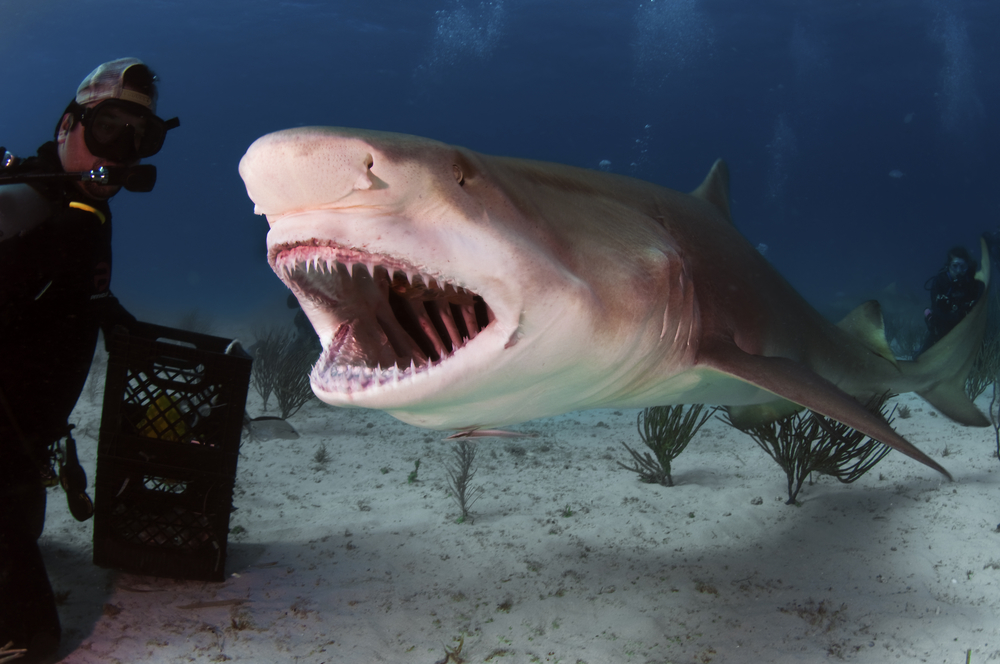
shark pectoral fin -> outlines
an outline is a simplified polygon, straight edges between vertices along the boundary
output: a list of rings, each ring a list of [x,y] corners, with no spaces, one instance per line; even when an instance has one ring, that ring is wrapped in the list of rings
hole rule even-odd
[[[871,413],[856,400],[833,384],[797,362],[786,358],[749,355],[730,343],[717,343],[713,345],[704,344],[700,350],[699,364],[746,382],[786,400],[843,423],[871,437],[936,470],[951,479],[951,475],[940,465],[894,431],[884,419]]]
[[[895,356],[888,343],[885,336],[884,322],[880,304],[874,300],[869,300],[851,311],[837,326],[860,342],[873,353],[882,357],[895,366],[898,366]]]

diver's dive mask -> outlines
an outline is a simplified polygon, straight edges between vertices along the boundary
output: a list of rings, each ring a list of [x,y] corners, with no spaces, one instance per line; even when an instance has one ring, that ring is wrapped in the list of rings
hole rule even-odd
[[[155,155],[162,147],[167,131],[179,126],[180,122],[176,117],[165,121],[140,104],[120,99],[107,99],[92,107],[84,107],[74,100],[65,110],[83,124],[85,144],[93,155],[121,163],[127,163]]]

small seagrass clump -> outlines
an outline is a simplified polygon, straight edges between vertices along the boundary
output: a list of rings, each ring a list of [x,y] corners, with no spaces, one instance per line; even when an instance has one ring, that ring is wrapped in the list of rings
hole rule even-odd
[[[673,486],[671,471],[671,463],[687,446],[697,432],[715,410],[714,407],[702,416],[704,405],[698,404],[685,410],[684,406],[660,406],[644,409],[637,417],[637,426],[640,436],[645,444],[653,453],[646,452],[641,455],[623,442],[623,445],[633,458],[634,462],[631,467],[618,461],[618,465],[639,475],[642,482]]]
[[[276,328],[269,328],[255,331],[254,335],[256,339],[251,348],[253,359],[251,375],[251,382],[260,395],[263,401],[263,409],[266,410],[269,398],[273,390],[279,368],[282,351],[290,342],[291,336],[289,331]]]
[[[286,419],[295,413],[314,396],[311,388],[309,376],[311,368],[317,359],[319,351],[308,344],[301,343],[291,331],[278,328],[272,328],[255,333],[256,341],[253,348],[252,382],[263,400],[263,406],[266,411],[269,397],[273,393],[277,399],[282,419]]]
[[[282,359],[274,386],[274,394],[277,399],[282,419],[287,419],[297,412],[303,405],[315,397],[310,382],[310,372],[319,355],[318,351],[305,345],[294,343],[284,351]]]
[[[985,338],[967,378],[965,387],[967,395],[973,401],[981,395],[992,384],[996,390],[997,382],[1000,378],[1000,335],[994,330],[988,330]]]
[[[462,523],[467,520],[471,521],[471,508],[474,502],[481,496],[483,489],[479,487],[472,487],[471,482],[477,470],[474,465],[477,445],[465,439],[460,439],[452,448],[453,457],[452,462],[447,468],[448,476],[448,482],[452,497],[460,507],[462,513],[457,522]]]
[[[853,483],[883,459],[891,448],[846,425],[810,411],[789,416],[770,423],[744,428],[736,427],[731,420],[725,419],[727,423],[750,435],[758,445],[781,466],[787,475],[788,497],[786,504],[794,504],[804,482],[813,472],[832,476],[842,483]],[[866,409],[892,424],[892,411],[886,414],[884,405],[890,394],[886,393],[871,398],[865,405]]]
[[[321,443],[319,447],[316,450],[313,457],[313,461],[316,466],[322,468],[326,466],[331,459],[331,457],[325,443]]]

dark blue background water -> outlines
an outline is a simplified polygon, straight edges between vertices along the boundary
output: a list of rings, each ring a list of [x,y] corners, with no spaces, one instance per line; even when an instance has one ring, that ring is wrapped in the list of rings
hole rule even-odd
[[[813,301],[824,307],[841,292],[854,295],[890,284],[919,292],[953,243],[973,246],[978,234],[1000,223],[1000,137],[996,115],[1000,102],[1000,4],[995,0],[862,2],[743,0],[598,1],[452,0],[385,2],[126,0],[0,0],[0,143],[25,156],[47,139],[81,79],[98,64],[117,57],[136,55],[161,75],[160,115],[183,120],[155,158],[160,180],[152,194],[122,193],[115,198],[115,266],[113,288],[128,307],[149,319],[195,308],[231,319],[283,301],[285,290],[264,262],[265,221],[254,215],[236,168],[247,146],[263,133],[299,125],[342,125],[419,134],[486,152],[563,162],[593,168],[608,159],[613,170],[686,191],[696,187],[718,155],[731,164],[734,219],[751,242],[769,245],[768,258]]]

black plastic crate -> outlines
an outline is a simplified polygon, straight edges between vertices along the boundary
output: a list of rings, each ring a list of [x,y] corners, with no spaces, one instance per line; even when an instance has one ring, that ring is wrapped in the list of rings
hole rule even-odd
[[[116,331],[109,342],[109,356],[98,450],[95,500],[94,561],[97,565],[152,575],[205,580],[223,579],[229,519],[251,364],[250,358],[227,339],[147,324],[136,324],[128,331]]]
[[[99,461],[96,484],[94,527],[94,564],[135,573],[176,578],[220,581],[224,579],[227,542],[234,478],[230,476],[103,456]]]
[[[146,324],[138,324],[129,332],[121,330],[111,337],[98,454],[116,457],[235,474],[252,361],[244,352],[226,353],[232,342],[223,338]]]

